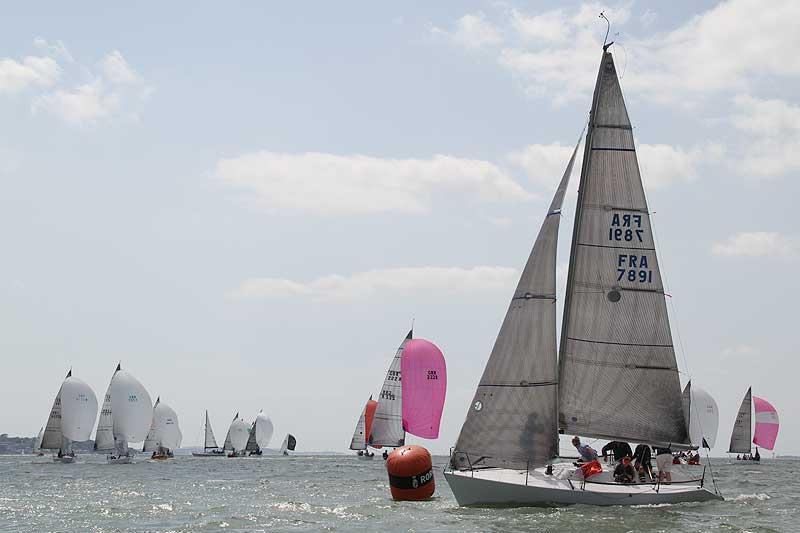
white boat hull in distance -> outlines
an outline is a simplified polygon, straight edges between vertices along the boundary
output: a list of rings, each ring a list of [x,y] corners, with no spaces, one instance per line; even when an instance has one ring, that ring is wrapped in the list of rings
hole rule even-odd
[[[647,483],[627,484],[583,481],[576,479],[562,479],[544,474],[544,469],[531,470],[527,475],[525,471],[496,468],[469,471],[445,470],[444,475],[457,501],[460,506],[558,506],[578,504],[605,506],[622,505],[672,504],[686,502],[699,502],[724,499],[722,497],[704,488],[700,480],[667,484]]]
[[[107,464],[133,464],[133,457],[129,456],[122,456],[120,457],[107,457]]]
[[[76,462],[76,457],[67,455],[65,456],[60,457],[56,456],[53,456],[53,461],[57,463],[68,464],[72,464]]]
[[[357,458],[360,460],[372,460],[374,459],[374,455],[357,455]]]

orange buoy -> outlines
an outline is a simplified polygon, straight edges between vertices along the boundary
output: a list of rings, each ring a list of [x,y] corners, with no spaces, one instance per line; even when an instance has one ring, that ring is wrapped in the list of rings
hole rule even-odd
[[[394,500],[423,500],[431,497],[435,491],[435,482],[432,467],[432,461],[430,453],[424,447],[413,445],[407,445],[395,449],[389,456],[386,463],[391,493]]]

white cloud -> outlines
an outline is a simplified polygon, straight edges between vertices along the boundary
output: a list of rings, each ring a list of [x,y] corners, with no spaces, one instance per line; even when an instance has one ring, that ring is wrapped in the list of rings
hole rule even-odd
[[[490,162],[439,155],[426,159],[386,159],[360,155],[346,156],[314,152],[295,154],[260,151],[218,161],[215,173],[224,183],[254,193],[259,205],[271,211],[296,211],[330,215],[393,212],[419,213],[429,211],[435,194],[449,195],[459,194],[473,201],[519,201],[533,198],[512,177],[496,165]]]
[[[454,31],[447,31],[434,26],[430,30],[435,34],[443,35],[447,37],[455,43],[461,46],[472,49],[490,45],[496,45],[503,41],[500,30],[494,25],[486,19],[483,13],[479,12],[474,14],[467,14],[456,20]]]
[[[748,95],[739,95],[733,99],[736,111],[731,117],[731,123],[748,137],[740,160],[736,161],[737,170],[742,174],[753,177],[773,177],[793,171],[800,170],[800,106],[790,104],[782,100],[761,100]]]
[[[476,291],[512,291],[520,273],[514,268],[491,266],[478,266],[471,268],[445,267],[414,267],[379,269],[356,273],[348,276],[330,275],[305,282],[281,278],[253,278],[246,280],[237,288],[227,295],[235,299],[261,299],[291,297],[306,297],[320,301],[350,301],[367,299],[376,295],[384,296],[388,293],[401,294],[412,292],[428,294],[432,292],[447,294],[470,294]]]
[[[99,72],[90,82],[81,84],[69,89],[60,89],[42,95],[35,99],[31,107],[34,113],[44,112],[52,114],[69,123],[76,124],[94,124],[118,116],[125,116],[138,121],[139,108],[153,90],[147,86],[142,78],[127,62],[119,51],[114,50],[106,55],[99,63]]]
[[[528,145],[524,149],[512,152],[507,157],[510,162],[524,170],[526,175],[541,191],[554,192],[565,170],[575,146],[569,146],[558,143],[550,144],[536,144]],[[581,165],[581,158],[578,154],[573,170],[572,179],[580,175]],[[576,188],[571,186],[570,191]]]
[[[50,57],[42,56],[28,56],[19,61],[9,58],[0,58],[0,92],[18,92],[33,86],[45,87],[53,85],[58,79],[61,74],[61,69],[56,61]]]
[[[774,0],[766,10],[760,0],[731,0],[719,4],[687,21],[671,31],[656,34],[626,35],[626,25],[632,17],[631,4],[609,5],[591,2],[583,3],[570,13],[562,7],[530,16],[514,9],[508,12],[495,40],[510,43],[497,53],[497,61],[521,82],[529,94],[548,97],[556,104],[589,97],[595,80],[604,30],[602,21],[598,21],[598,12],[604,11],[613,24],[610,39],[625,44],[625,86],[638,97],[684,105],[689,105],[720,92],[741,92],[766,77],[784,77],[800,75],[800,33],[796,29],[796,22],[800,16],[800,3],[793,0]],[[644,27],[653,22],[655,14],[646,9],[639,19]]]
[[[794,239],[772,232],[741,232],[730,237],[725,241],[717,242],[712,245],[712,254],[720,256],[770,257],[793,255],[797,250],[797,244]]]

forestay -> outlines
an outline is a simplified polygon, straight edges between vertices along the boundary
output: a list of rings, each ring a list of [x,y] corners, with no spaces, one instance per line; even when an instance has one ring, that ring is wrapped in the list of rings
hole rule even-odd
[[[558,454],[557,418],[556,305],[556,254],[561,208],[578,148],[579,140],[556,191],[513,296],[458,438],[452,460],[454,468],[467,468],[472,465],[523,467],[543,464]]]
[[[731,437],[729,449],[729,453],[749,453],[751,450],[752,426],[752,416],[751,405],[752,397],[751,388],[748,389],[738,411]]]
[[[571,434],[636,442],[685,444],[688,440],[681,402],[681,389],[647,203],[639,171],[631,126],[611,53],[604,52],[597,80],[586,141],[573,237],[559,358],[559,426]]]
[[[370,437],[370,444],[374,446],[384,446],[395,447],[402,446],[405,441],[405,431],[402,421],[402,397],[401,360],[403,351],[408,341],[412,339],[414,329],[411,329],[397,350],[388,370],[380,394],[372,428],[372,433]]]

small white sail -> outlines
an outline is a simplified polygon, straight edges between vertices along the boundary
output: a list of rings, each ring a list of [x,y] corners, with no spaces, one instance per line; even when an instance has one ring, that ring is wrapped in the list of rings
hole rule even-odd
[[[689,381],[684,390],[684,416],[688,424],[690,441],[693,446],[704,447],[710,449],[714,447],[718,431],[719,421],[719,412],[716,402],[708,392],[695,386]]]
[[[229,429],[231,449],[237,451],[237,452],[245,449],[250,433],[249,431],[250,425],[242,419],[238,419],[233,421]]]
[[[44,427],[42,427],[39,432],[35,441],[33,449],[33,453],[37,454],[41,452],[41,448],[44,432]]]
[[[206,409],[205,418],[205,430],[204,447],[206,450],[218,447],[209,418],[208,412]]]

